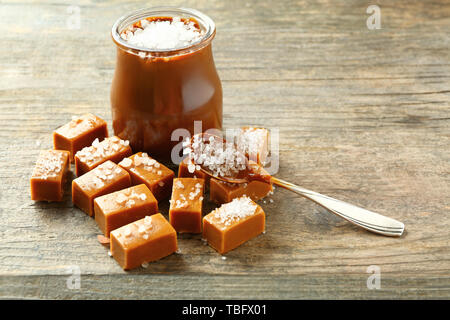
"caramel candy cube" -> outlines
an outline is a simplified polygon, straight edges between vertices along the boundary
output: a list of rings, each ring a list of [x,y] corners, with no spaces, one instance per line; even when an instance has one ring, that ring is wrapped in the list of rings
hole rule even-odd
[[[70,157],[72,163],[75,155],[75,153],[87,146],[90,146],[95,139],[103,140],[108,134],[107,123],[102,119],[92,114],[88,113],[77,117],[73,117],[72,121],[64,125],[53,132],[53,139],[54,149],[59,150],[66,150],[70,152]]]
[[[202,221],[202,209],[204,186],[204,179],[190,178],[176,178],[173,180],[172,197],[170,202],[169,217],[169,221],[178,233],[201,233]]]
[[[192,163],[188,156],[182,160],[183,161],[179,164],[178,173],[178,177],[181,178],[199,178],[204,179],[206,183],[208,183],[210,178],[210,176],[200,170],[199,166]]]
[[[143,184],[135,186],[112,193],[98,197],[94,199],[94,207],[95,219],[100,229],[105,236],[109,237],[111,231],[120,227],[158,212],[158,202],[148,188]]]
[[[122,159],[131,155],[132,151],[128,140],[123,140],[116,136],[112,137],[106,138],[100,142],[97,138],[93,141],[91,146],[83,148],[83,149],[76,153],[75,158],[76,175],[80,176],[108,160],[118,164]]]
[[[261,207],[247,197],[241,197],[233,200],[233,201],[223,205],[210,213],[203,218],[203,238],[207,240],[208,244],[220,253],[223,254],[239,246],[250,239],[265,231],[265,214]]]
[[[145,153],[139,152],[127,158],[125,158],[118,164],[128,171],[131,177],[133,185],[141,184],[145,184],[150,190],[158,201],[164,200],[170,196],[174,176],[174,172],[150,157]]]
[[[233,199],[238,198],[245,195],[256,201],[261,199],[273,192],[273,188],[271,184],[260,181],[255,180],[248,183],[238,184],[225,182],[214,178],[210,179],[210,200],[215,203],[220,204],[231,202]]]
[[[268,155],[269,145],[269,132],[266,128],[252,127],[242,127],[239,131],[236,141],[237,146],[240,151],[244,153],[249,160],[256,162],[261,165],[264,165]]]
[[[132,269],[142,265],[144,263],[155,261],[174,253],[177,249],[177,238],[175,229],[170,224],[160,213],[157,213],[114,230],[110,233],[111,237],[111,245],[110,250],[112,255],[122,268],[126,270]]]
[[[40,152],[39,156],[34,169],[30,180],[31,194],[31,199],[37,201],[62,201],[64,193],[64,185],[67,179],[67,174],[69,169],[70,159],[70,154],[68,151],[60,150],[46,150]]]
[[[111,161],[108,160],[94,169],[77,178],[72,181],[72,200],[74,204],[90,216],[94,216],[94,199],[103,195],[105,195],[131,186],[131,179],[127,171],[123,169]]]

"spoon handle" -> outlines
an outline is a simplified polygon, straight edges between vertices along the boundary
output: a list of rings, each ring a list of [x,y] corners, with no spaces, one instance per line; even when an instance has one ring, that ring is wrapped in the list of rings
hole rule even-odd
[[[317,203],[326,209],[356,225],[375,233],[387,236],[401,236],[405,228],[403,223],[396,220],[342,201],[303,188],[283,180],[273,177],[271,179],[273,184],[294,192]]]

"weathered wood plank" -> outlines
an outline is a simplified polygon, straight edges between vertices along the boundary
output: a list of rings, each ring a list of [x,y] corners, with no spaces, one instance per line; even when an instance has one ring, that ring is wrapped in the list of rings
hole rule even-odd
[[[199,236],[180,236],[181,253],[151,264],[150,268],[124,272],[96,241],[98,230],[94,221],[72,206],[69,193],[61,204],[34,203],[29,200],[28,180],[39,150],[51,147],[50,133],[73,115],[92,111],[110,122],[109,89],[114,70],[115,50],[109,35],[110,26],[121,14],[148,4],[131,1],[98,2],[92,1],[72,1],[81,8],[81,30],[67,30],[67,3],[62,1],[16,1],[0,3],[0,32],[3,38],[0,53],[0,216],[0,297],[57,298],[147,297],[206,298],[419,298],[424,297],[449,298],[450,192],[450,34],[450,5],[446,2],[398,1],[380,4],[382,12],[382,30],[369,31],[365,26],[367,1],[303,1],[213,2],[204,0],[172,3],[197,8],[209,14],[216,22],[218,31],[214,44],[215,60],[224,88],[224,126],[229,127],[251,124],[278,128],[280,133],[280,168],[278,176],[312,189],[386,214],[405,222],[407,233],[400,239],[385,238],[360,230],[311,203],[283,190],[276,190],[273,203],[261,203],[267,214],[267,232],[228,254],[226,260],[200,241]],[[82,290],[76,293],[66,288],[64,271],[71,265],[79,266],[82,273]],[[381,267],[382,290],[367,290],[367,269],[371,264]],[[161,204],[162,212],[167,215],[167,204]],[[167,3],[157,0],[154,5]]]

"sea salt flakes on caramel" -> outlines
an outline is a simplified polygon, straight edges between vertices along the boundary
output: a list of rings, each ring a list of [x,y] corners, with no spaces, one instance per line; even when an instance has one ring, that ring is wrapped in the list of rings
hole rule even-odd
[[[240,220],[254,214],[257,207],[256,203],[253,202],[250,198],[246,197],[241,197],[223,205],[219,208],[214,211],[214,215],[217,220],[225,226],[229,226],[233,222]]]
[[[233,177],[241,171],[246,169],[246,163],[244,154],[238,151],[235,147],[233,143],[224,142],[222,139],[215,139],[211,136],[208,141],[203,141],[202,137],[195,135],[190,148],[189,154],[190,164],[188,164],[188,170],[191,174],[193,164],[197,165],[194,169],[200,169],[201,165],[214,175],[212,176]]]
[[[265,214],[261,207],[247,197],[241,197],[219,207],[203,218],[203,237],[207,240],[209,245],[222,254],[236,248],[250,239],[262,233],[265,227]]]
[[[40,152],[39,156],[32,174],[30,181],[31,195],[31,199],[37,201],[62,201],[64,193],[64,185],[66,181],[70,162],[70,154],[68,151],[56,150],[46,150]]]
[[[210,179],[210,176],[206,174],[199,169],[201,169],[199,165],[195,165],[191,163],[191,160],[187,156],[180,164],[178,170],[178,176],[179,178],[184,177],[188,177],[201,178],[205,180],[207,186]],[[189,167],[190,163],[192,165]]]
[[[123,168],[129,172],[133,184],[146,184],[157,200],[163,200],[169,197],[172,187],[174,172],[150,157],[145,153],[139,152],[127,158],[125,158],[118,164]]]
[[[101,143],[98,138],[93,141],[91,146],[84,148],[76,153],[75,157],[76,175],[79,176],[93,169],[105,161],[110,160],[116,163],[122,160],[122,159],[131,155],[132,151],[128,140],[123,140],[116,136],[115,136],[104,139]]]

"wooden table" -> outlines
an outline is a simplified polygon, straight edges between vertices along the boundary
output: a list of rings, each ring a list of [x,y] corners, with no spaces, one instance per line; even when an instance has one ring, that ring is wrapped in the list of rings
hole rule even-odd
[[[124,272],[97,241],[98,229],[94,220],[72,206],[69,193],[63,203],[32,203],[29,193],[29,178],[39,150],[51,147],[51,132],[75,115],[92,112],[110,121],[109,93],[115,65],[115,49],[109,34],[112,24],[119,16],[149,4],[136,1],[73,1],[72,9],[65,1],[3,1],[0,5],[0,180],[1,239],[0,246],[0,297],[68,299],[90,298],[208,299],[261,298],[265,299],[346,298],[450,298],[450,292],[450,149],[450,6],[448,1],[394,1],[381,3],[381,29],[370,31],[366,25],[368,1],[175,1],[171,4],[196,8],[210,15],[216,23],[217,35],[213,44],[216,63],[224,88],[224,126],[256,125],[280,129],[280,169],[277,176],[313,190],[351,202],[402,221],[407,227],[401,238],[388,238],[369,233],[340,219],[314,204],[285,190],[276,189],[273,203],[261,203],[267,214],[267,232],[226,255],[226,261],[196,236],[179,236],[180,253],[151,264],[149,268]],[[80,290],[69,289],[67,282],[71,265],[81,272]],[[368,289],[371,266],[380,270],[380,289]],[[78,12],[80,16],[80,30],[74,28]],[[162,212],[167,215],[167,205],[162,205]],[[151,4],[167,4],[166,0]]]

